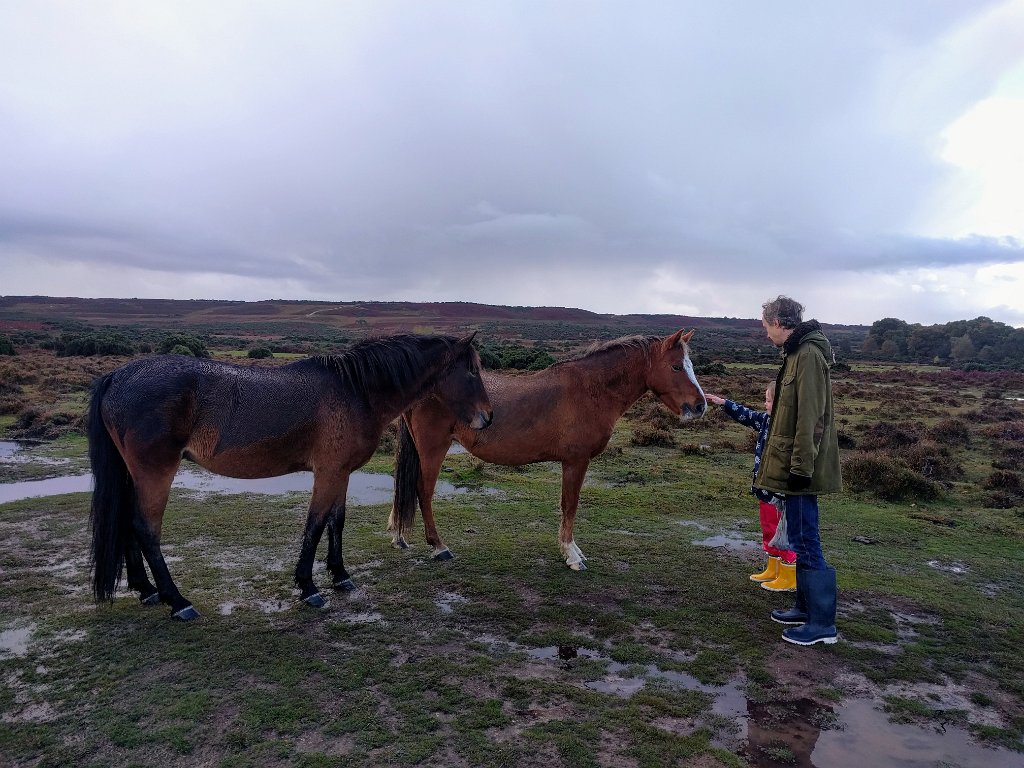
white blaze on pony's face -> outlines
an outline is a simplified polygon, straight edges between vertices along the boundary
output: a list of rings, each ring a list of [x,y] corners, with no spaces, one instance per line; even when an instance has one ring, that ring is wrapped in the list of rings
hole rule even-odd
[[[683,369],[696,389],[700,396],[701,402],[697,409],[690,410],[688,406],[684,406],[682,416],[684,421],[703,416],[707,409],[707,404],[706,397],[697,379],[689,354],[689,345],[684,343]]]
[[[689,354],[688,343],[694,331],[685,334],[680,330],[662,340],[660,347],[661,357],[649,381],[649,387],[669,409],[678,415],[684,421],[701,416],[706,412],[707,406],[706,398],[697,380]]]

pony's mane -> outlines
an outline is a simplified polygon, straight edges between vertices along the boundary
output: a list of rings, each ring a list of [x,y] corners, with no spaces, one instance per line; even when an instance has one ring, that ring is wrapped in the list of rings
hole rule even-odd
[[[339,375],[363,398],[379,390],[396,390],[399,395],[413,394],[413,390],[422,379],[423,371],[450,359],[458,340],[451,336],[400,334],[391,336],[362,340],[346,351],[336,355],[322,355],[312,358],[316,363]],[[437,352],[439,346],[443,347],[443,354],[439,359]]]
[[[567,363],[577,362],[587,359],[599,357],[603,354],[631,349],[638,349],[649,355],[652,343],[661,340],[655,336],[631,335],[607,341],[599,341],[592,344],[579,354],[562,362]]]

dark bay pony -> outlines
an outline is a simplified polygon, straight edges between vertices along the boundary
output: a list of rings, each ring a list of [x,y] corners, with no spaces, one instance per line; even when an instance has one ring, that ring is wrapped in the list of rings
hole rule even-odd
[[[361,342],[340,355],[316,357],[278,367],[248,367],[178,355],[164,355],[133,361],[96,380],[89,408],[88,440],[94,483],[91,509],[93,588],[97,601],[111,600],[126,565],[129,588],[138,591],[143,604],[168,603],[175,618],[187,621],[200,615],[174,585],[160,548],[162,521],[172,482],[183,457],[219,474],[239,478],[264,478],[304,470],[314,472],[313,488],[295,576],[303,602],[318,608],[326,604],[312,578],[313,561],[325,527],[328,535],[327,563],[336,590],[355,588],[342,562],[342,540],[349,475],[371,457],[387,424],[419,400],[429,395],[469,432],[488,426],[492,411],[480,375],[480,360],[468,337],[400,335]],[[148,581],[143,560],[147,563],[157,586]]]
[[[561,519],[558,543],[569,568],[583,570],[584,555],[574,541],[573,529],[581,488],[590,461],[604,450],[621,415],[646,392],[653,392],[665,406],[684,420],[704,414],[706,401],[689,359],[688,344],[692,334],[680,331],[665,337],[627,337],[598,345],[579,358],[527,375],[512,375],[484,370],[483,377],[493,408],[493,422],[489,429],[478,433],[461,426],[455,414],[437,397],[424,398],[404,414],[400,427],[396,459],[394,504],[389,522],[396,547],[407,547],[406,538],[414,518],[417,499],[422,513],[426,538],[438,560],[453,557],[437,533],[431,501],[442,464],[453,437],[476,457],[495,464],[518,465],[552,460],[562,464]]]

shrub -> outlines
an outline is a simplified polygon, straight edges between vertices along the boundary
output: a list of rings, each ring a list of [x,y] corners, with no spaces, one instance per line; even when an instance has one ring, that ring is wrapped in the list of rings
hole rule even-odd
[[[915,444],[922,438],[922,429],[918,424],[910,422],[890,422],[885,421],[868,426],[864,430],[864,436],[863,443],[876,450],[907,447]]]
[[[675,446],[675,439],[673,435],[670,431],[649,423],[642,422],[634,425],[630,439],[630,443],[635,446],[654,446],[671,447]]]
[[[248,350],[247,357],[251,359],[264,359],[274,357],[272,352],[267,346],[258,346]]]
[[[994,472],[982,482],[982,486],[989,490],[1000,490],[1019,491],[1024,490],[1024,485],[1019,474],[1002,470]]]
[[[113,355],[130,356],[135,353],[134,345],[123,333],[103,331],[86,333],[65,333],[55,340],[51,340],[43,344],[44,348],[53,349],[60,357],[79,356],[109,356]]]
[[[37,407],[29,406],[20,413],[8,431],[9,436],[15,439],[30,439],[51,440],[73,431],[83,429],[83,414],[75,414],[59,411],[47,411]]]
[[[943,420],[934,425],[929,431],[930,437],[937,442],[947,445],[966,446],[970,445],[970,432],[967,423],[959,418],[952,417]]]
[[[181,355],[190,356],[195,356],[193,351],[189,346],[178,344],[180,345],[176,345],[169,350],[169,354]]]
[[[856,448],[857,444],[856,440],[851,436],[842,430],[838,430],[837,437],[838,447],[842,449],[851,449]]]
[[[915,472],[897,458],[887,454],[861,455],[847,457],[843,463],[843,478],[850,489],[856,492],[868,492],[890,501],[898,501],[910,499],[933,500],[941,496],[941,489],[939,485]]]
[[[206,358],[210,356],[207,348],[205,342],[201,339],[191,334],[177,333],[165,337],[158,345],[156,350],[160,353],[187,354],[175,350],[179,347],[186,347],[191,351],[188,353],[196,357]]]
[[[983,431],[986,435],[993,438],[1015,442],[1024,442],[1024,421],[1008,421],[1004,423],[988,425]]]
[[[17,355],[17,352],[10,338],[6,335],[0,334],[0,355],[9,356]]]
[[[728,375],[729,372],[725,364],[720,362],[712,362],[702,365],[694,366],[695,373],[699,376],[724,375]]]
[[[963,467],[957,462],[948,448],[928,440],[924,440],[908,447],[900,452],[900,458],[909,468],[928,479],[947,482],[962,477],[964,473]]]

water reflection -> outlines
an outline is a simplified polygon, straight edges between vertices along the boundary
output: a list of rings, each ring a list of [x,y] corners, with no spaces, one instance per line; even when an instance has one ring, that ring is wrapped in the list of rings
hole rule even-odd
[[[969,766],[998,766],[1002,768],[1024,768],[1024,754],[976,742],[966,729],[949,725],[892,724],[873,699],[848,699],[831,707],[806,698],[789,701],[754,701],[746,698],[741,678],[720,686],[704,684],[687,673],[660,670],[656,665],[622,664],[597,651],[586,648],[564,645],[527,649],[528,656],[541,660],[556,660],[566,668],[571,668],[575,658],[592,659],[607,662],[602,678],[582,682],[589,689],[628,699],[644,688],[648,680],[657,679],[685,689],[705,692],[713,697],[712,712],[735,724],[735,730],[714,743],[739,752],[752,767],[767,768],[786,766],[800,768],[962,768]]]
[[[302,472],[264,479],[239,479],[216,475],[197,468],[183,467],[177,473],[172,487],[186,490],[198,495],[215,494],[252,494],[275,495],[294,492],[309,493],[312,488],[312,472]],[[79,492],[89,492],[92,488],[91,474],[86,474],[0,484],[0,503]],[[347,499],[349,504],[354,506],[387,503],[391,501],[393,490],[392,475],[356,472],[351,475]],[[468,490],[439,479],[436,494],[443,496],[458,495]]]

